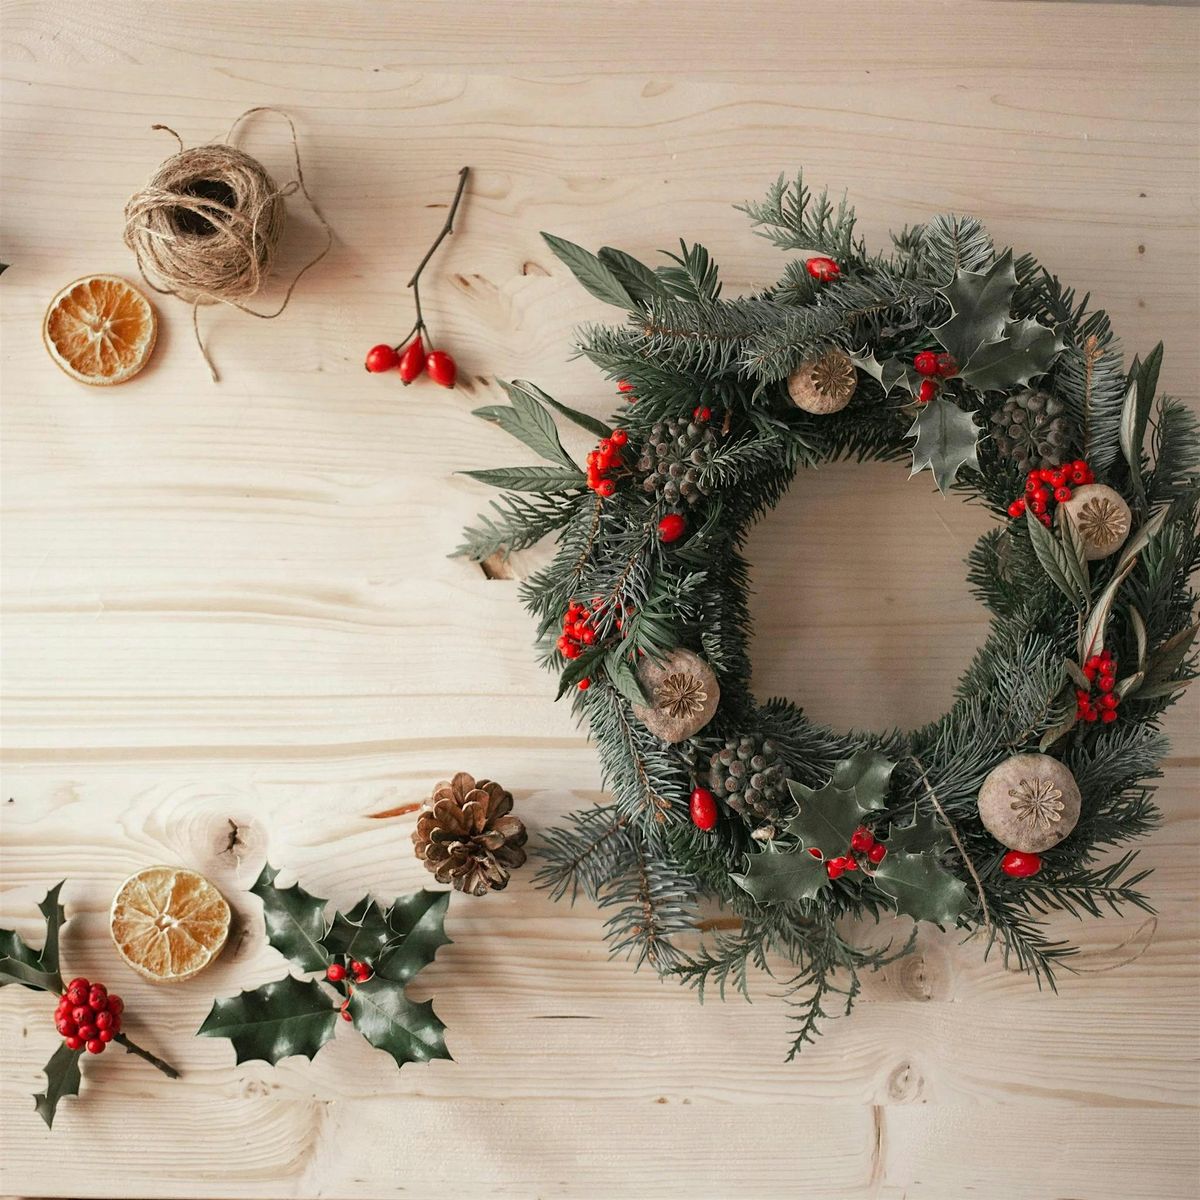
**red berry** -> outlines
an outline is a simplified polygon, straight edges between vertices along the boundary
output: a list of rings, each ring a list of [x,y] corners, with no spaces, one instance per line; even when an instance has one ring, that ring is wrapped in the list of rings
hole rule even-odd
[[[86,1050],[92,1054],[100,1054],[105,1048],[105,1043],[97,1038],[93,1038],[86,1041]]]
[[[806,268],[811,277],[820,282],[832,282],[840,276],[841,271],[836,261],[829,257],[819,256],[807,260]]]
[[[697,406],[693,411],[693,419],[699,423],[707,423],[712,417],[712,409],[707,406]]]
[[[349,964],[351,972],[358,974],[365,968],[366,964],[358,960],[351,960],[350,964]]]
[[[105,1028],[98,1031],[98,1038],[102,1043],[107,1044],[111,1042],[115,1037],[115,1033],[111,1029]]]
[[[851,849],[858,852],[866,852],[874,843],[874,838],[870,831],[865,828],[860,826],[853,834],[850,843]]]
[[[1099,701],[1099,707],[1103,710],[1115,710],[1119,705],[1119,697],[1113,693],[1108,693],[1100,696]]]
[[[348,1022],[353,1020],[352,1014],[346,1009],[341,1009],[340,1014],[343,1020]]]
[[[68,988],[67,997],[73,1006],[87,1005],[88,991],[85,980],[85,986],[81,987],[74,983]]]
[[[341,963],[331,963],[327,969],[326,974],[327,979],[332,982],[340,982],[346,977],[346,969]]]
[[[837,879],[845,871],[845,860],[839,857],[827,860],[825,865],[828,877],[831,879]]]
[[[616,493],[617,486],[614,480],[610,479],[604,479],[598,485],[596,490],[601,497],[610,498]]]
[[[107,1011],[96,1014],[94,1023],[98,1029],[103,1030],[111,1028],[114,1021],[113,1015]]]
[[[694,825],[698,828],[705,831],[713,829],[717,823],[718,817],[718,808],[714,794],[706,788],[697,786],[691,793],[689,801],[689,814]]]
[[[1115,678],[1110,674],[1101,674],[1097,682],[1097,686],[1101,692],[1111,692],[1115,685]]]
[[[659,540],[666,544],[674,543],[682,537],[686,529],[686,521],[682,515],[675,513],[667,513],[658,523],[657,530]]]
[[[954,376],[958,371],[958,364],[952,355],[945,353],[937,355],[937,374],[943,378],[948,378]]]
[[[930,402],[936,396],[938,388],[936,381],[930,378],[922,379],[917,398],[919,403],[926,404]]]
[[[1035,473],[1031,473],[1026,482],[1025,487],[1025,491],[1026,495],[1031,497],[1038,487],[1038,481]]]
[[[877,843],[867,851],[867,856],[871,863],[878,864],[886,856],[887,850],[884,845]]]
[[[589,689],[591,685],[591,679],[586,677],[578,681],[577,687],[579,691],[585,691]]]
[[[622,447],[626,445],[628,441],[628,432],[622,429],[615,429],[612,434],[610,439],[613,445],[617,447]]]
[[[78,1035],[85,1040],[94,1039],[98,1032],[96,1025],[92,1022],[80,1024],[78,1028]]]
[[[813,847],[808,849],[808,853],[815,858],[820,859],[822,856],[822,851],[818,848]]]
[[[855,858],[848,855],[842,860],[844,870],[849,871],[856,871],[859,869],[858,864]]]
[[[365,983],[371,978],[373,971],[369,964],[363,963],[359,963],[358,970],[354,971],[356,983]]]
[[[94,1010],[101,1011],[107,1007],[107,990],[102,984],[93,984],[89,991],[89,996],[88,1003]]]
[[[115,994],[110,994],[108,998],[108,1011],[115,1017],[119,1017],[124,1008],[124,1003],[120,996]]]
[[[916,354],[913,361],[914,370],[921,376],[931,377],[939,374],[938,355],[935,351],[924,351]]]
[[[574,644],[570,644],[561,651],[566,658],[573,660],[579,658],[582,652],[580,648]]]
[[[1102,723],[1111,723],[1117,719],[1118,714],[1115,709],[1103,709],[1099,714],[1099,718]]]
[[[94,1015],[93,1010],[86,1004],[81,1004],[72,1009],[71,1014],[71,1019],[77,1024],[83,1025],[91,1022]]]
[[[1048,513],[1039,514],[1039,520],[1046,528],[1050,527],[1052,523],[1051,518]]]
[[[68,1018],[64,1018],[56,1021],[56,1028],[59,1034],[65,1037],[77,1036],[78,1028],[76,1024]]]
[[[1033,876],[1041,869],[1042,861],[1040,856],[1034,853],[1011,851],[1002,858],[1002,870],[1011,877],[1022,878]]]
[[[67,986],[67,992],[74,990],[81,990],[86,993],[90,989],[91,985],[89,981],[83,977],[76,977],[69,982]]]
[[[428,355],[426,366],[430,378],[437,384],[445,388],[454,388],[457,374],[457,365],[451,355],[441,350],[435,350]]]
[[[399,371],[401,380],[406,386],[415,380],[426,367],[426,353],[419,333],[402,353],[399,360]]]
[[[1072,492],[1070,488],[1063,486],[1055,488],[1054,497],[1056,501],[1062,503],[1068,501],[1072,498]]]
[[[1019,518],[1025,513],[1026,505],[1024,498],[1019,498],[1011,503],[1008,507],[1008,515],[1013,518]]]
[[[628,393],[633,390],[633,385],[624,379],[617,380],[617,388],[619,392]]]
[[[385,372],[395,367],[398,361],[398,357],[394,348],[386,344],[380,344],[371,348],[366,355],[365,367],[368,372],[375,373]]]
[[[1028,508],[1034,512],[1038,517],[1046,513],[1046,500],[1039,498],[1036,495],[1028,501]]]
[[[78,1036],[69,1036],[64,1039],[64,1043],[69,1050],[74,1051],[78,1051],[81,1047],[83,1043]]]

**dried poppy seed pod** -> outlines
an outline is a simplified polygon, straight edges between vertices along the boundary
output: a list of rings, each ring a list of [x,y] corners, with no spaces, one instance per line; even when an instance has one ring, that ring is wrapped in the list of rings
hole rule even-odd
[[[440,883],[450,883],[455,889],[478,896],[507,887],[511,872],[525,863],[527,834],[523,823],[512,814],[513,796],[495,782],[483,779],[476,782],[471,775],[461,771],[451,780],[437,783],[431,797],[423,803],[412,838],[416,854]]]
[[[1071,833],[1080,817],[1081,795],[1072,773],[1062,762],[1046,754],[1030,753],[1015,756],[998,765],[985,779],[978,797],[979,812],[982,823],[999,842],[1010,849],[1030,853],[1040,853],[1059,843]]]
[[[1086,484],[1075,489],[1070,499],[1059,505],[1060,520],[1071,519],[1074,523],[1083,545],[1086,559],[1093,561],[1108,557],[1125,543],[1131,528],[1131,514],[1128,504],[1112,487],[1100,484]]]
[[[656,736],[669,743],[677,743],[692,737],[709,723],[716,711],[721,693],[713,670],[700,656],[687,649],[678,648],[657,662],[648,656],[638,666],[638,676],[650,705],[634,705],[634,715]]]
[[[831,350],[820,356],[806,361],[787,378],[788,394],[796,406],[807,412],[818,415],[828,415],[842,410],[849,404],[857,385],[857,374],[851,359],[841,351]]]

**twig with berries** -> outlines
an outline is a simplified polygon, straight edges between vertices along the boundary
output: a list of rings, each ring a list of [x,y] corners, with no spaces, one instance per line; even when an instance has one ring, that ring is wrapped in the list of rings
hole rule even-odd
[[[442,242],[453,232],[454,221],[465,192],[470,168],[464,166],[460,171],[458,185],[443,226],[406,285],[413,293],[416,318],[413,326],[397,345],[377,344],[367,352],[365,367],[368,372],[381,373],[398,368],[401,381],[406,387],[424,372],[436,383],[449,389],[455,385],[457,366],[452,356],[443,350],[426,348],[426,339],[432,348],[433,340],[423,313],[420,292],[420,281],[423,272]]]
[[[123,1032],[124,1004],[120,996],[109,992],[105,985],[79,976],[64,986],[60,971],[60,935],[67,918],[64,907],[58,902],[64,880],[49,891],[39,907],[47,925],[42,951],[35,951],[13,930],[0,930],[0,944],[6,953],[0,959],[0,985],[19,984],[33,990],[60,993],[55,1013],[55,1026],[63,1040],[44,1068],[47,1081],[46,1091],[34,1096],[36,1110],[50,1128],[59,1103],[64,1097],[78,1095],[82,1080],[81,1061],[84,1054],[99,1055],[113,1042],[172,1078],[179,1078],[179,1072],[161,1059],[131,1041]]]

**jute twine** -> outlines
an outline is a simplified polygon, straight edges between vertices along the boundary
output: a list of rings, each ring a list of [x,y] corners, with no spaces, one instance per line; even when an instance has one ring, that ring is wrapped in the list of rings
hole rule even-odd
[[[233,122],[225,141],[187,149],[174,129],[160,124],[151,128],[168,131],[179,141],[181,151],[162,163],[145,188],[131,196],[125,207],[125,243],[134,251],[143,280],[160,294],[177,296],[191,303],[196,342],[215,382],[219,376],[199,334],[198,313],[200,304],[225,303],[258,318],[273,319],[284,311],[300,278],[329,252],[333,234],[305,186],[295,128],[287,112],[264,105],[247,110]],[[285,197],[300,191],[327,234],[323,248],[297,272],[277,309],[269,312],[256,311],[242,302],[260,292],[270,273],[286,218]],[[275,112],[289,123],[297,177],[280,188],[259,161],[230,143],[241,122],[258,112]]]

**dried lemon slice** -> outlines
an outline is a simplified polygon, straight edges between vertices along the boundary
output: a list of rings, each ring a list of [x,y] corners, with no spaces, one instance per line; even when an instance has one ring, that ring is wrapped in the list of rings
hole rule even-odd
[[[62,289],[51,302],[46,312],[43,325],[43,339],[52,358],[72,378],[90,385],[109,385],[123,382],[139,372],[148,360],[156,342],[157,318],[151,303],[138,289],[117,276],[95,275],[80,279]]]
[[[126,879],[113,899],[110,921],[111,932],[119,953],[134,970],[153,982],[177,982],[197,974],[218,956],[227,939],[231,916],[229,906],[217,889],[203,876],[191,870],[154,865]]]

